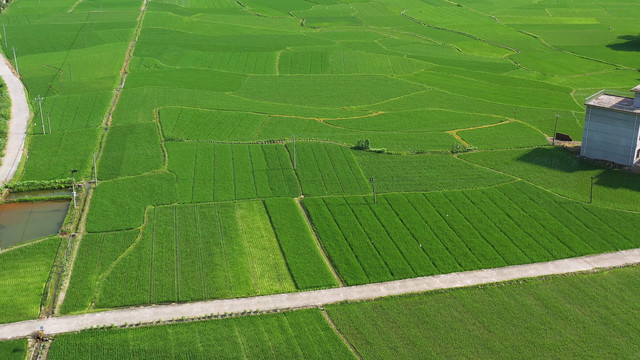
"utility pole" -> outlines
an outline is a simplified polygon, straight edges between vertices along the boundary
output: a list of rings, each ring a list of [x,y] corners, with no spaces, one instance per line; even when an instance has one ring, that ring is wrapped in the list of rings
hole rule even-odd
[[[49,131],[50,135],[52,133],[50,119],[50,112],[48,112],[47,118],[48,118]]]
[[[5,44],[5,48],[8,48],[8,45],[6,31],[5,24],[3,21],[3,29]]]
[[[592,204],[593,200],[593,195],[594,181],[595,177],[592,176],[591,179],[591,183],[590,198],[590,202],[588,203]]]
[[[16,69],[16,71],[18,74],[19,76],[19,69],[17,61],[15,46],[14,48],[13,46],[14,61]]]
[[[42,102],[44,99],[39,94],[35,101],[38,101],[39,105],[40,115],[41,119],[42,127],[43,134],[46,134],[45,127],[42,110],[42,105],[41,107]]]
[[[76,195],[75,184],[75,180],[74,173],[78,171],[79,170],[71,169],[72,181],[72,191],[74,208],[76,208]]]
[[[559,115],[556,115],[556,119],[554,132],[553,137],[552,145],[555,145],[556,136],[557,132],[558,125]]]
[[[98,183],[97,174],[97,168],[96,155],[94,151],[93,155],[94,169],[94,173],[95,185],[97,188]]]
[[[295,138],[295,134],[293,134],[293,167],[294,171],[296,168],[296,147]]]
[[[377,201],[375,187],[374,177],[372,177],[371,176],[370,181],[372,185],[373,192],[374,204],[377,204]]]

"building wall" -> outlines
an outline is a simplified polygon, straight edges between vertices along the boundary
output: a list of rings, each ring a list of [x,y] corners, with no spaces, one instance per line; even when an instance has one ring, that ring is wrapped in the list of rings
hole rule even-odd
[[[635,154],[638,143],[638,118],[634,114],[615,111],[594,107],[588,106],[585,119],[585,124],[581,151],[581,155],[587,157],[597,159],[611,161],[620,164],[630,166],[635,162]]]

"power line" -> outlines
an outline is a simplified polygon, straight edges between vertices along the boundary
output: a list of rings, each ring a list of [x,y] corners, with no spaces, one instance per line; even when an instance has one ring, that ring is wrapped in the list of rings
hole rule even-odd
[[[38,97],[34,100],[37,101],[38,101],[39,105],[40,115],[41,119],[42,127],[43,134],[46,134],[45,127],[42,110],[42,101],[45,99],[40,96],[42,95],[38,95]]]

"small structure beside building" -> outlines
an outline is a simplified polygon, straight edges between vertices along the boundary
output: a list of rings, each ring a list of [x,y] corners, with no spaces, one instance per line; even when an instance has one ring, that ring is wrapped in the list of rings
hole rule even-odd
[[[609,161],[626,166],[632,166],[640,160],[640,84],[631,90],[635,94],[635,98],[608,94],[603,90],[586,99],[585,105],[587,105],[581,151],[579,155],[590,158]]]

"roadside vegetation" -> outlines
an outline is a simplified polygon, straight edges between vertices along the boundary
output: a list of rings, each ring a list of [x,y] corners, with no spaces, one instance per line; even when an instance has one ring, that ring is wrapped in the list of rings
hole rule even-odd
[[[4,81],[0,80],[0,159],[4,154],[4,150],[6,146],[8,132],[9,130],[9,122],[11,115],[11,100],[8,94],[7,87]]]

